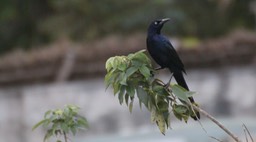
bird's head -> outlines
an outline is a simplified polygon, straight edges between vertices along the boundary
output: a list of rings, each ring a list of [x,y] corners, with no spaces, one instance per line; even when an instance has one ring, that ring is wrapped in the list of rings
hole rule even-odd
[[[152,21],[150,25],[149,26],[148,30],[148,34],[160,34],[162,28],[165,23],[171,19],[169,18],[165,18],[163,19],[159,19]]]

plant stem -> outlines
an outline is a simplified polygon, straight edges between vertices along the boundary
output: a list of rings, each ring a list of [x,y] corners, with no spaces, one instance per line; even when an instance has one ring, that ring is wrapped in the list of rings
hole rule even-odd
[[[64,138],[65,142],[67,142],[67,138],[68,139],[65,131],[62,133],[64,134]]]
[[[192,105],[193,109],[195,109],[195,110],[200,112],[202,114],[208,118],[217,125],[230,136],[237,142],[243,142],[238,138],[239,137],[234,134],[229,130],[222,124],[218,121],[212,116],[205,111],[198,107],[199,106]]]

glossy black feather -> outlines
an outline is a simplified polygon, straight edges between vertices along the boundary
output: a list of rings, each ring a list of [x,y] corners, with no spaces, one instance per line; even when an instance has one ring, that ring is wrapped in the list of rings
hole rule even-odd
[[[178,84],[184,88],[188,90],[190,90],[189,89],[183,75],[185,72],[184,66],[182,62],[174,48],[170,42],[165,36],[161,35],[161,30],[164,24],[169,19],[158,19],[160,20],[156,20],[151,23],[148,29],[147,42],[147,49],[149,53],[156,62],[158,64],[163,68],[167,68],[172,72],[175,79]],[[197,117],[193,116],[190,116],[195,119],[200,118],[200,113],[196,112]],[[193,102],[194,104],[194,100],[192,97],[188,97],[192,104]]]
[[[177,53],[167,38],[161,35],[155,35],[153,36],[149,36],[147,39],[147,48],[150,54],[153,58],[161,67],[166,68],[166,67],[170,69],[173,72],[177,71],[181,71],[185,73],[184,65],[183,64]]]

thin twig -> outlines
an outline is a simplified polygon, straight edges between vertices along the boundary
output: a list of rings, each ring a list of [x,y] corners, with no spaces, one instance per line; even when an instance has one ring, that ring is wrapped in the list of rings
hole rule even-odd
[[[219,142],[223,142],[223,141],[216,138],[212,136],[208,136],[211,138]]]
[[[196,114],[196,113],[193,107],[193,104],[189,102],[189,104],[191,107],[191,109],[197,119],[197,120],[201,127],[203,129],[207,136],[217,141],[222,142],[224,142],[218,139],[213,136],[210,136],[206,130],[203,126],[200,120]]]
[[[198,107],[199,106],[191,105],[194,107],[192,108],[198,111],[202,114],[208,118],[217,125],[230,136],[237,142],[243,142],[238,138],[239,137],[234,134],[229,130],[222,124],[218,121],[212,116],[205,111]]]
[[[243,126],[245,130],[248,134],[249,135],[252,142],[254,142],[254,141],[250,132],[244,123]]]
[[[248,142],[248,139],[246,129],[243,127],[244,132],[246,140],[246,142]]]
[[[67,142],[68,139],[65,131],[64,133],[63,131],[65,142]]]

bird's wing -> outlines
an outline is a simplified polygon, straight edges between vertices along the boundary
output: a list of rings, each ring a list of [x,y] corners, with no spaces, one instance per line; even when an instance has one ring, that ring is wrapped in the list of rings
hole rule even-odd
[[[183,64],[181,60],[176,51],[170,42],[166,37],[162,36],[161,37],[161,42],[158,43],[160,43],[162,47],[161,49],[163,54],[168,57],[169,61],[168,61],[170,66],[173,66],[178,69],[184,72],[185,73],[184,65]]]

